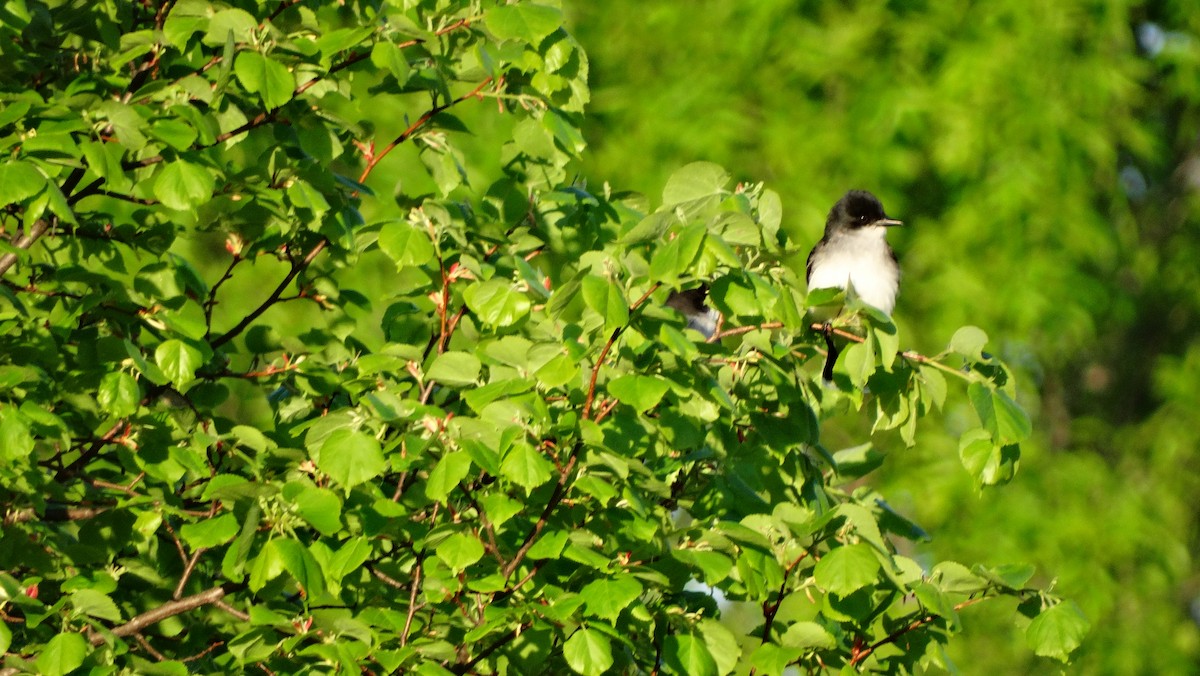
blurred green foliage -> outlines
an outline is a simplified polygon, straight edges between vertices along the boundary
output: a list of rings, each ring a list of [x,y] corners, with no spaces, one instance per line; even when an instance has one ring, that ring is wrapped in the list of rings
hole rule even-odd
[[[872,189],[909,228],[894,234],[905,272],[897,314],[903,344],[934,351],[963,323],[981,325],[1002,342],[1001,356],[1023,372],[1021,401],[1036,410],[1036,443],[1025,445],[1021,472],[1008,488],[978,494],[959,473],[954,441],[961,430],[952,413],[915,448],[891,455],[876,479],[887,493],[909,495],[902,509],[937,534],[926,554],[1000,561],[1025,560],[1057,575],[1057,589],[1078,599],[1094,626],[1077,659],[1080,673],[1184,673],[1200,664],[1200,633],[1194,608],[1199,604],[1200,430],[1194,423],[1200,392],[1200,199],[1200,16],[1192,3],[1073,0],[1052,3],[998,2],[640,2],[570,3],[568,19],[591,57],[593,100],[586,123],[586,177],[651,190],[681,163],[702,159],[722,163],[737,176],[764,180],[783,197],[785,227],[800,244],[817,240],[825,209],[848,187]],[[1005,630],[1010,615],[993,609],[972,614],[966,638],[952,645],[951,654],[974,673],[1024,673],[1038,668]],[[891,435],[875,436],[880,446],[899,446]],[[860,427],[847,417],[846,440]]]

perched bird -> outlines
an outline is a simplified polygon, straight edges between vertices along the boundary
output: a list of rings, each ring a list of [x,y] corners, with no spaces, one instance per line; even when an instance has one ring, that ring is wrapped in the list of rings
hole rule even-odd
[[[700,332],[707,338],[712,338],[715,332],[720,315],[716,310],[706,305],[708,288],[706,284],[696,288],[680,291],[672,291],[669,296],[666,305],[678,311],[686,317],[688,327]]]
[[[862,301],[890,315],[895,307],[900,274],[897,258],[886,240],[887,227],[902,225],[901,221],[889,218],[879,200],[866,190],[850,190],[829,211],[823,236],[812,249],[807,260],[807,282],[809,290],[824,288],[852,289]],[[833,367],[839,352],[833,341],[831,329],[827,324],[825,335],[828,352],[822,375],[826,381],[832,380]]]

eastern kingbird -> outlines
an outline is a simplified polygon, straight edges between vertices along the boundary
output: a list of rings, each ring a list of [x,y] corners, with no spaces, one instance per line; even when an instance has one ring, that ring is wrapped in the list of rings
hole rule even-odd
[[[708,288],[706,284],[696,288],[680,291],[672,291],[669,296],[666,305],[680,312],[686,317],[688,327],[700,332],[707,338],[713,338],[721,314],[716,310],[706,305]]]
[[[879,200],[866,190],[850,190],[829,211],[823,236],[808,255],[806,277],[809,290],[828,288],[852,289],[862,301],[890,315],[894,309],[900,276],[899,266],[894,252],[886,241],[887,227],[902,225],[901,221],[889,218]],[[829,352],[821,375],[829,382],[838,353],[828,323],[824,334]]]

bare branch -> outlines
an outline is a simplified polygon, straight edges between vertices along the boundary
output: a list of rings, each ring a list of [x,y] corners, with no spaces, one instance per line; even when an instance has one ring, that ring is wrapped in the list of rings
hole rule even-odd
[[[118,637],[124,637],[133,635],[150,626],[170,617],[217,602],[224,598],[230,590],[223,586],[212,588],[200,593],[178,600],[165,603],[159,607],[136,616],[129,621],[112,629],[111,634]],[[90,633],[89,640],[92,645],[97,646],[105,642],[106,634],[94,631]]]

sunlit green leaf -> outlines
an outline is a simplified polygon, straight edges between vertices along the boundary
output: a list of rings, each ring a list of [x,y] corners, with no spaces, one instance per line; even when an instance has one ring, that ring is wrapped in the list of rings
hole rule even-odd
[[[252,93],[259,93],[266,109],[274,109],[282,106],[290,100],[295,86],[295,80],[288,68],[274,59],[253,51],[241,51],[234,62],[234,71],[244,87]]]
[[[551,6],[529,3],[493,7],[485,13],[484,23],[492,34],[501,39],[518,39],[535,44],[558,28],[563,21],[561,10]]]
[[[346,489],[378,477],[386,468],[386,462],[379,443],[375,438],[361,431],[346,429],[338,429],[331,433],[325,440],[316,456],[317,467]]]
[[[1067,662],[1072,652],[1079,647],[1090,628],[1090,624],[1076,604],[1066,600],[1042,612],[1031,622],[1025,633],[1029,644],[1036,654],[1055,658]]]
[[[172,339],[163,342],[155,349],[155,360],[158,366],[170,381],[177,388],[183,387],[194,380],[196,371],[203,364],[203,355],[199,350],[180,340]]]
[[[461,571],[479,560],[484,555],[484,547],[478,538],[468,534],[459,532],[452,535],[438,544],[435,550],[438,557],[454,571]]]
[[[880,567],[880,563],[873,549],[867,544],[856,544],[834,548],[818,562],[813,572],[817,584],[832,593],[845,596],[874,582]]]
[[[49,640],[41,650],[36,659],[36,663],[39,673],[49,676],[62,676],[71,672],[81,666],[88,652],[88,646],[82,634],[73,632],[59,633]]]
[[[156,177],[153,189],[154,196],[165,205],[175,210],[187,210],[197,208],[211,199],[215,183],[212,173],[204,167],[181,160],[177,160],[166,164]]]

